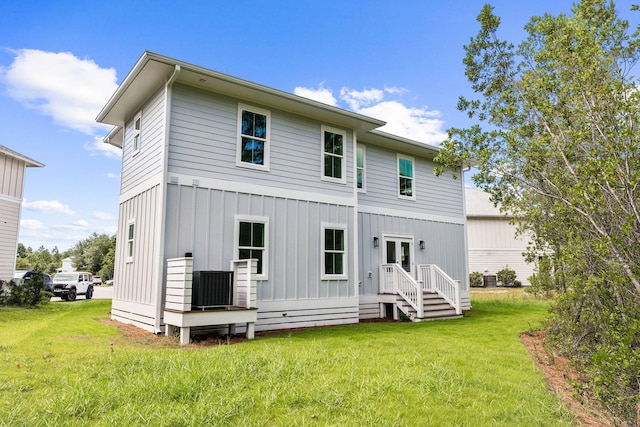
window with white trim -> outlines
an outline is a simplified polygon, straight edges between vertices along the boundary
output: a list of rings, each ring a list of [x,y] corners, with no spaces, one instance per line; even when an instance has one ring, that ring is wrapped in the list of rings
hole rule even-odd
[[[127,228],[126,253],[126,257],[129,262],[133,261],[134,250],[135,234],[135,220],[129,220],[127,223]]]
[[[415,200],[414,175],[414,161],[413,157],[398,155],[397,160],[398,165],[397,169],[398,175],[398,197],[402,198]]]
[[[324,126],[321,127],[323,153],[322,151],[322,179],[342,183],[346,183],[345,162],[345,151],[346,133],[343,131]]]
[[[268,244],[268,218],[248,216],[236,216],[236,255],[237,259],[257,259],[257,275],[259,279],[267,279],[268,254],[267,252]]]
[[[347,277],[346,242],[346,226],[333,224],[322,224],[322,279],[343,279]]]
[[[366,182],[365,165],[366,153],[365,146],[358,144],[356,150],[356,183],[358,191],[362,192],[366,192]]]
[[[245,105],[239,105],[238,120],[238,134],[237,165],[247,167],[265,170],[269,170],[270,134],[270,112],[262,109]]]
[[[133,132],[133,150],[132,154],[134,155],[140,151],[141,143],[141,113],[138,113],[134,119]]]

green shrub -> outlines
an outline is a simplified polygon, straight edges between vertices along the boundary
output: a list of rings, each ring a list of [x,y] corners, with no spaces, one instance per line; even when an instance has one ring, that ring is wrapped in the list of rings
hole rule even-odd
[[[483,274],[480,272],[471,272],[469,276],[469,282],[471,287],[484,287],[484,283]]]
[[[529,279],[531,285],[525,291],[534,295],[534,296],[543,295],[549,297],[552,291],[556,288],[552,265],[552,261],[550,257],[544,256],[537,262],[536,271]]]
[[[35,270],[28,280],[16,279],[4,283],[5,290],[3,293],[1,300],[5,305],[33,307],[37,305],[43,301],[47,295],[45,290],[43,273]]]
[[[517,276],[515,270],[511,269],[507,266],[501,270],[497,272],[496,277],[497,275],[497,281],[500,282],[503,287],[521,287],[522,283],[516,280]]]

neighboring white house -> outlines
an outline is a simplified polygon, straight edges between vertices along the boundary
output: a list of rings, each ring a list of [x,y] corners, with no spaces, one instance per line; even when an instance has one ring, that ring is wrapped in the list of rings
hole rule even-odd
[[[517,226],[510,223],[512,216],[501,212],[490,200],[490,194],[475,188],[465,188],[465,198],[467,221],[469,268],[469,272],[480,272],[486,275],[494,275],[500,270],[507,266],[516,271],[517,279],[526,286],[530,284],[528,279],[534,272],[534,264],[527,263],[523,254],[526,250],[530,239],[528,234],[516,235]]]
[[[72,258],[65,258],[62,260],[62,264],[61,268],[58,268],[57,271],[58,273],[65,272],[74,272],[75,270],[73,264]]]
[[[122,172],[112,317],[157,333],[180,328],[183,342],[188,342],[189,328],[225,324],[245,324],[248,337],[256,330],[279,329],[349,323],[402,311],[414,320],[459,315],[469,304],[463,181],[433,174],[435,147],[380,132],[381,121],[150,52],[144,53],[98,116],[96,121],[115,126],[104,141],[122,149]],[[203,286],[224,287],[232,279],[232,300],[224,304],[226,310],[216,310],[203,301]],[[211,271],[234,271],[233,279]]]
[[[13,277],[15,266],[23,195],[26,167],[43,167],[43,164],[1,145],[0,146],[0,279],[8,280]]]

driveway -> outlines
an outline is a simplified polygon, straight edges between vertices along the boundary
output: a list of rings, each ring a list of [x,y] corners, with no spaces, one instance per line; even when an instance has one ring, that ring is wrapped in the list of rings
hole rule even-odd
[[[113,291],[113,286],[101,286],[97,287],[94,287],[93,299],[112,299]],[[50,302],[62,301],[61,297],[52,297]],[[79,295],[76,300],[81,300],[85,299],[85,295]]]

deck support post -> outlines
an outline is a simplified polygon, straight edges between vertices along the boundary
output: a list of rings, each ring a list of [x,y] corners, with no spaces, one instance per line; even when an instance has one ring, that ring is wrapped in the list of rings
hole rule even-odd
[[[254,322],[248,322],[246,325],[246,338],[249,340],[254,339],[255,335],[255,326]]]

